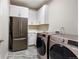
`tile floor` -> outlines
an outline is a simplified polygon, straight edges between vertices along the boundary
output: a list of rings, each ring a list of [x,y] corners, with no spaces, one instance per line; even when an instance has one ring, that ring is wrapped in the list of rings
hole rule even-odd
[[[28,49],[26,50],[15,52],[9,52],[7,58],[8,59],[39,59],[37,55],[37,52],[36,47],[28,47]]]

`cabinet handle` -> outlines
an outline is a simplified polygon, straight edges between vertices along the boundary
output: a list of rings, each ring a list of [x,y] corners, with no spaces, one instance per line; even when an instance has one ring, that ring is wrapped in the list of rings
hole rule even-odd
[[[65,42],[64,38],[63,41],[64,42]]]
[[[20,11],[19,9],[19,14],[18,14],[20,17]]]
[[[20,13],[17,15],[20,16]]]

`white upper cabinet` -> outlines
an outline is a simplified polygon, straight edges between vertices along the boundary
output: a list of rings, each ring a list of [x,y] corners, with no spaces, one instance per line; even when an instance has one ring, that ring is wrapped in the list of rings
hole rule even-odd
[[[29,16],[28,21],[29,25],[37,25],[37,11],[32,9],[29,9]]]
[[[47,8],[48,10],[48,5],[45,5],[39,9],[38,12],[38,20],[39,22],[37,23],[42,24],[48,24],[48,18],[47,13],[48,15],[48,12]]]
[[[22,7],[14,5],[10,5],[10,16],[21,17],[28,18],[28,14],[29,10],[27,7]]]
[[[30,9],[26,7],[23,7],[14,5],[10,5],[10,16],[19,17],[29,18],[28,19],[28,24],[31,25],[35,25],[48,24],[48,5],[44,5],[38,10]]]
[[[19,11],[20,11],[18,7],[19,6],[10,5],[10,13],[9,11],[10,15],[10,16],[14,16],[18,17],[19,15]]]
[[[20,16],[23,17],[28,18],[29,14],[28,16],[29,12],[29,9],[25,7],[20,7]]]

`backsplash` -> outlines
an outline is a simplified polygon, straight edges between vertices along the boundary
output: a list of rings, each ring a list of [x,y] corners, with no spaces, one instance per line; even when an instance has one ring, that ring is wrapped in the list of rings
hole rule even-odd
[[[65,30],[65,33],[68,34],[73,34],[78,35],[78,11],[77,6],[78,8],[77,4],[78,6],[78,1],[76,0],[77,1],[73,0],[59,0],[61,1],[57,0],[53,0],[55,1],[51,1],[49,5],[48,3],[48,13],[49,25],[50,23],[49,27],[49,31],[52,31],[50,32],[55,31],[61,29],[59,28],[63,26]]]
[[[37,25],[35,26],[29,26],[29,27],[28,31],[30,32],[34,32],[32,31],[37,32],[41,32],[48,31],[49,25]]]

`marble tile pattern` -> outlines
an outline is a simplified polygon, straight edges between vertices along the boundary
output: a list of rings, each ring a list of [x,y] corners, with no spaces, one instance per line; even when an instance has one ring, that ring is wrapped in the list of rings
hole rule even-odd
[[[28,49],[26,50],[15,52],[9,52],[7,58],[8,59],[39,59],[37,53],[36,47],[28,47]]]

